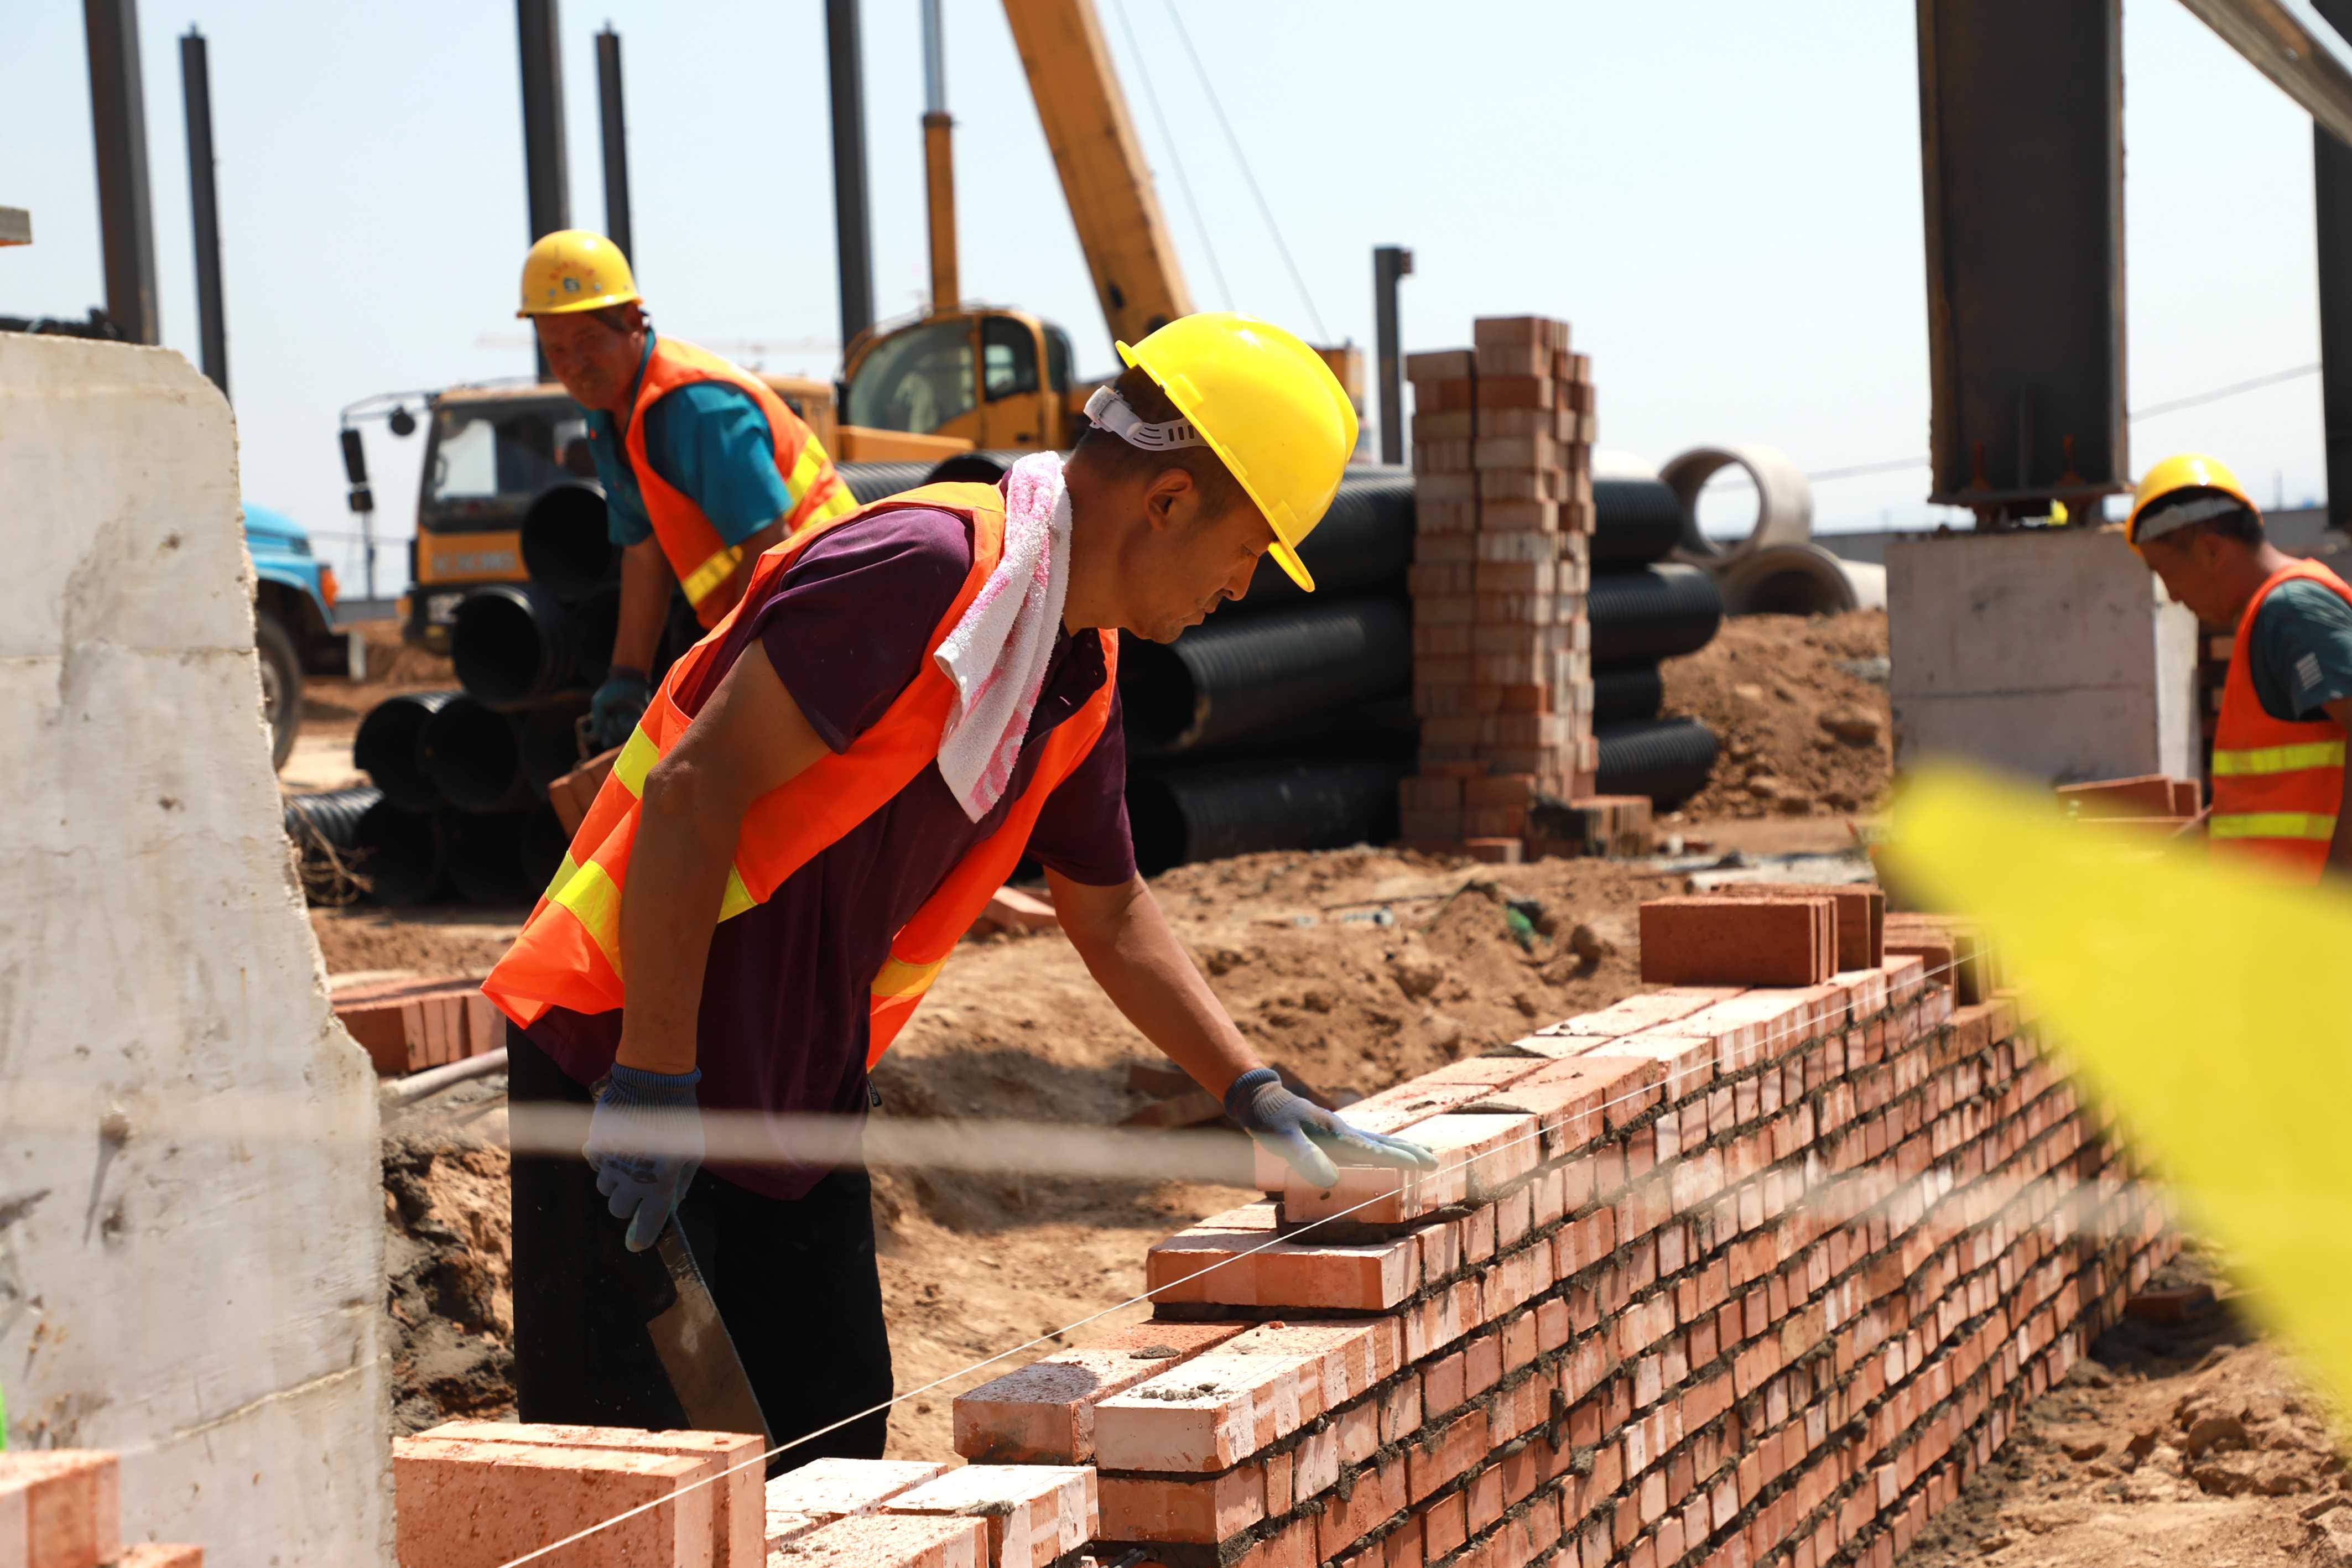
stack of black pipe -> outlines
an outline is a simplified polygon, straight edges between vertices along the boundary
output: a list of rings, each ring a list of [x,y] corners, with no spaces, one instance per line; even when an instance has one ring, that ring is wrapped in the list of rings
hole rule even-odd
[[[1697,718],[1662,718],[1661,660],[1698,651],[1713,639],[1723,617],[1722,602],[1712,576],[1700,568],[1665,560],[1683,535],[1681,505],[1670,488],[1655,479],[1602,479],[1594,482],[1596,517],[1588,601],[1595,701],[1594,732],[1600,752],[1596,790],[1602,795],[1648,796],[1659,810],[1672,810],[1705,785],[1717,755],[1717,737]]]

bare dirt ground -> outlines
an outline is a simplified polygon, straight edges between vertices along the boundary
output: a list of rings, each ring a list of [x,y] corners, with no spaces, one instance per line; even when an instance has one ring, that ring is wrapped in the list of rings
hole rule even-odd
[[[1260,1053],[1328,1089],[1370,1091],[1636,989],[1633,917],[1639,900],[1680,878],[1605,862],[1547,862],[1511,869],[1357,849],[1319,854],[1272,854],[1181,869],[1154,886],[1180,935]],[[1983,1474],[1906,1558],[1906,1568],[2253,1568],[2336,1560],[2314,1538],[2339,1520],[2352,1546],[2352,1506],[2313,1524],[2299,1516],[2349,1494],[2316,1404],[2294,1373],[2230,1308],[2219,1271],[2194,1253],[2166,1282],[2216,1281],[2221,1309],[2169,1327],[2135,1322],[2110,1333],[2096,1362],[2034,1406],[2002,1460]],[[901,1391],[1127,1301],[1140,1289],[1147,1247],[1188,1221],[1246,1198],[1245,1191],[1189,1183],[1077,1182],[881,1170],[875,1180],[887,1310]],[[1888,779],[1885,689],[1850,668],[1885,653],[1884,616],[1728,622],[1711,648],[1667,665],[1668,712],[1697,714],[1727,743],[1714,780],[1666,829],[1754,855],[1840,849]],[[1000,936],[967,945],[877,1073],[882,1115],[969,1116],[1102,1125],[1146,1103],[1126,1087],[1129,1064],[1158,1058],[1092,984],[1058,935]],[[502,1150],[461,1147],[406,1120],[387,1132],[386,1207],[401,1429],[509,1410],[506,1163]],[[522,912],[318,910],[311,915],[331,973],[478,973],[504,951]],[[948,1458],[953,1394],[1043,1351],[916,1396],[893,1412],[890,1450],[901,1456]],[[350,737],[366,706],[395,686],[320,683],[308,751],[322,774],[347,768]],[[458,1125],[496,1110],[496,1079],[437,1098],[422,1126]],[[1523,950],[1506,931],[1500,899],[1538,898],[1547,928]],[[1822,716],[1849,706],[1876,716],[1875,740],[1839,738]],[[1082,1340],[1149,1310],[1132,1304],[1070,1336]],[[402,670],[412,689],[438,684],[437,672]]]

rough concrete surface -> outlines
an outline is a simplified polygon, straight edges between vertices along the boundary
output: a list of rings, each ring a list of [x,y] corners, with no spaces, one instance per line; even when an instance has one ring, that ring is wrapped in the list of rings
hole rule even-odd
[[[211,1562],[253,1565],[390,1562],[388,1453],[380,1351],[383,1248],[372,1070],[329,1011],[319,953],[290,882],[259,695],[231,413],[217,392],[175,352],[0,333],[0,478],[12,560],[0,580],[0,704],[15,738],[11,810],[0,817],[0,1357],[14,1447],[77,1446],[120,1449],[125,1533],[201,1542]],[[302,1135],[280,1135],[263,1124],[232,1137],[190,1128],[187,1118],[236,1105],[283,1107]]]

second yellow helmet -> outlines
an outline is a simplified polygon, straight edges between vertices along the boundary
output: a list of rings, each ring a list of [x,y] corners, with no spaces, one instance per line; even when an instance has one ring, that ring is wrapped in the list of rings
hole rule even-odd
[[[640,300],[627,259],[612,241],[589,230],[567,229],[550,232],[538,239],[528,252],[521,270],[520,318],[581,312]]]

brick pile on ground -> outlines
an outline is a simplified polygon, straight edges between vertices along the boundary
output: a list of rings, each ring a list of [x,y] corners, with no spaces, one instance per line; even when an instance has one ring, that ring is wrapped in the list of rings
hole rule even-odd
[[[2202,786],[2199,780],[2163,775],[2147,775],[2059,786],[2055,791],[2060,807],[2076,821],[2105,829],[2120,828],[2128,833],[2158,838],[2177,836],[2196,827],[2202,807]]]
[[[939,1463],[819,1458],[763,1484],[761,1438],[725,1433],[457,1421],[393,1445],[400,1568],[492,1568],[598,1525],[595,1533],[539,1559],[552,1568],[1085,1568],[1087,1542],[1097,1531],[1095,1472],[1084,1467],[972,1465],[951,1469]]]
[[[2172,1248],[2159,1212],[2116,1158],[2009,995],[1968,1004],[1916,955],[1875,959],[1802,988],[1687,985],[1645,993],[1516,1042],[1509,1054],[1454,1063],[1351,1107],[1358,1124],[1410,1135],[1440,1154],[1433,1174],[1350,1171],[1327,1194],[1262,1161],[1267,1199],[1202,1221],[1150,1250],[1158,1319],[998,1378],[956,1402],[957,1449],[977,1460],[1097,1466],[1103,1556],[1136,1545],[1162,1568],[1637,1566],[1887,1565],[2003,1442],[2021,1406],[2063,1375]],[[1834,894],[1722,901],[1727,926],[1777,901],[1811,923],[1839,906]]]
[[[1538,802],[1592,801],[1595,766],[1587,592],[1594,512],[1590,454],[1597,423],[1589,357],[1570,352],[1569,325],[1548,318],[1479,319],[1472,349],[1407,356],[1404,373],[1414,382],[1413,451],[1417,526],[1410,587],[1414,611],[1414,697],[1421,722],[1421,771],[1401,786],[1401,835],[1408,844],[1465,849],[1486,860],[1517,862],[1529,838],[1551,838],[1566,823],[1538,823]],[[1646,802],[1637,828],[1629,818],[1633,803],[1611,803],[1590,818],[1596,848],[1647,831]]]
[[[21,1450],[0,1453],[0,1564],[30,1568],[203,1568],[204,1554],[200,1546],[150,1542],[123,1543],[120,1514],[120,1473],[118,1457],[113,1451],[76,1449]]]
[[[338,1019],[369,1055],[379,1076],[392,1077],[462,1060],[504,1047],[504,1022],[494,1005],[480,991],[480,976],[373,980],[336,988],[331,998]]]

